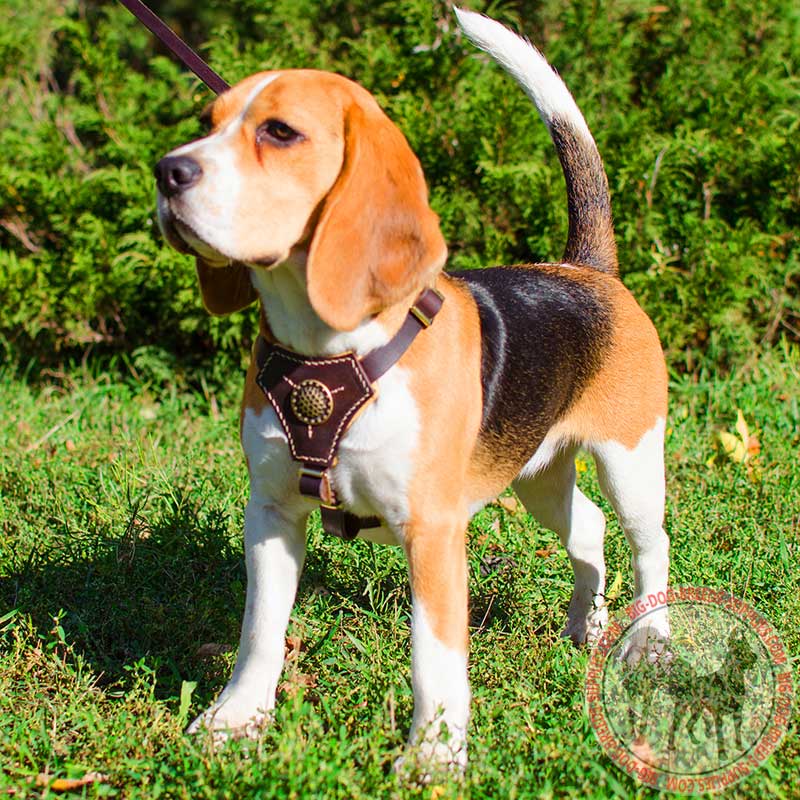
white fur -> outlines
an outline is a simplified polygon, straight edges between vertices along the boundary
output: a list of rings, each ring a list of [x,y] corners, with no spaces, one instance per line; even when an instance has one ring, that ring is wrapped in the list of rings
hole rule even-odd
[[[272,406],[266,404],[261,412],[257,414],[252,408],[246,408],[243,415],[241,429],[242,446],[247,459],[250,476],[251,492],[266,502],[285,509],[291,508],[294,514],[309,513],[315,506],[314,501],[302,497],[297,490],[297,474],[299,466],[291,457],[285,433]]]
[[[278,72],[267,76],[256,84],[246,99],[242,110],[239,115],[239,125],[242,124],[249,113],[250,108],[263,90],[265,88],[280,77],[282,73]]]
[[[337,495],[346,506],[361,516],[376,515],[383,519],[397,541],[402,541],[403,531],[410,514],[408,500],[409,486],[414,468],[414,455],[418,449],[419,431],[419,413],[413,395],[408,387],[409,377],[405,369],[395,366],[376,383],[377,398],[363,410],[343,439],[338,451],[338,462],[332,471],[332,479]],[[383,534],[375,532],[372,538],[379,541],[386,538]],[[371,538],[367,530],[364,538]]]
[[[663,454],[665,419],[659,418],[651,430],[647,431],[634,448],[630,449],[615,441],[592,444],[589,448],[596,460],[601,489],[613,506],[631,548],[635,586],[634,602],[647,599],[651,595],[656,597],[667,590],[669,559],[669,540],[663,528],[665,496],[665,483]],[[652,641],[666,640],[669,636],[668,609],[664,606],[642,619],[640,627],[628,640],[628,651],[624,655],[634,661],[645,651],[652,653]]]
[[[601,488],[613,506],[632,548],[636,596],[666,590],[668,540],[663,528],[665,496],[665,484],[663,452],[665,420],[659,417],[652,429],[645,433],[635,447],[630,449],[618,442],[612,441],[590,444],[589,449],[596,459]]]
[[[521,470],[519,476],[521,478],[532,478],[547,467],[564,447],[568,445],[563,436],[556,428],[550,430],[541,443],[534,454]]]
[[[592,138],[583,116],[564,83],[541,54],[530,42],[514,33],[498,22],[482,15],[456,8],[454,10],[460,26],[475,45],[484,50],[514,77],[534,103],[542,119],[548,127],[555,116],[568,120],[573,129],[591,140]]]
[[[159,195],[159,207],[168,205],[182,238],[197,252],[213,262],[226,262],[224,254],[232,252],[234,247],[235,225],[235,211],[238,207],[242,188],[242,180],[236,165],[236,150],[233,139],[240,125],[235,118],[226,128],[219,132],[172,152],[170,156],[187,155],[190,151],[195,158],[203,158],[203,179],[178,197],[168,200]]]
[[[414,713],[410,741],[421,748],[425,760],[465,767],[467,759],[466,734],[470,708],[470,692],[468,680],[466,654],[446,646],[435,635],[430,625],[427,613],[422,603],[415,597],[413,601],[412,634],[412,678],[414,693]],[[440,735],[442,722],[447,726],[449,733],[448,740],[444,742]]]
[[[250,269],[251,280],[259,296],[274,336],[285,346],[297,352],[308,355],[335,355],[350,350],[362,356],[387,342],[390,338],[384,328],[374,320],[363,322],[353,331],[344,332],[336,331],[321,320],[309,303],[305,273],[305,254],[298,255],[271,269],[256,267]]]
[[[575,468],[574,459],[576,447],[572,445],[558,451],[547,464],[528,474],[528,466],[514,483],[515,490],[528,511],[545,527],[557,533],[568,554],[574,571],[575,583],[568,611],[568,622],[562,634],[579,644],[597,639],[608,620],[604,597],[605,579],[605,567],[603,550],[605,521],[602,511],[587,498],[575,484]]]

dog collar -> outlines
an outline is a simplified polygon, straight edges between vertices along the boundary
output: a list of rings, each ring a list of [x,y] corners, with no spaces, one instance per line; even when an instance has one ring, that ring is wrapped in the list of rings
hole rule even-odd
[[[287,438],[292,459],[301,463],[299,471],[299,490],[301,494],[320,499],[323,530],[347,540],[353,540],[361,529],[379,527],[382,522],[376,517],[361,518],[342,508],[331,485],[329,469],[336,464],[338,444],[359,411],[376,397],[374,383],[399,360],[420,332],[431,325],[445,298],[437,290],[428,288],[418,296],[400,329],[388,343],[359,358],[351,351],[331,357],[308,357],[270,343],[259,335],[256,347],[257,382],[275,411]]]

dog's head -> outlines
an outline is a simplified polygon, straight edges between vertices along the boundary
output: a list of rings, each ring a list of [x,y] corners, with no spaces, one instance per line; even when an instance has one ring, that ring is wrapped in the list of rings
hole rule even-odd
[[[321,319],[335,329],[347,330],[426,285],[445,262],[446,248],[435,213],[430,209],[422,169],[404,137],[366,90],[341,76],[307,69],[258,73],[218,97],[209,110],[210,135],[173,150],[156,165],[159,222],[168,241],[178,250],[195,254],[206,265],[223,267],[235,262],[263,269],[272,269],[300,253],[306,253],[306,280],[310,303]]]

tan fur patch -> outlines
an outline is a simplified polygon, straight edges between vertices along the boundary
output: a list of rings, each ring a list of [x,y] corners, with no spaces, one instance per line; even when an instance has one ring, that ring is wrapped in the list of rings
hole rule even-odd
[[[258,370],[258,366],[256,362],[255,353],[253,352],[248,368],[244,385],[244,389],[240,411],[240,439],[241,437],[245,414],[248,409],[252,411],[254,415],[259,416],[269,403],[263,391],[256,382]]]
[[[445,294],[445,302],[430,331],[420,335],[401,362],[412,374],[411,388],[417,403],[421,420],[420,443],[408,498],[412,518],[406,532],[406,549],[409,560],[413,593],[423,603],[435,636],[449,647],[465,652],[467,648],[467,596],[466,529],[468,522],[468,502],[465,479],[481,422],[480,345],[480,327],[476,307],[468,291],[443,275],[436,286]]]
[[[643,435],[654,426],[658,418],[665,418],[667,411],[667,373],[661,345],[653,324],[627,289],[618,280],[608,279],[612,309],[612,341],[600,371],[590,382],[579,399],[558,426],[570,438],[579,443],[594,441],[616,440],[629,449],[635,447]]]

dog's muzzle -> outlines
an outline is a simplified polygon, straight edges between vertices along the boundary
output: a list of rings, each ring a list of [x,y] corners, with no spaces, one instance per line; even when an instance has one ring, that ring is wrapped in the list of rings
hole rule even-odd
[[[178,251],[186,254],[195,253],[190,240],[196,238],[191,230],[177,220],[170,205],[170,199],[176,198],[191,187],[197,184],[203,174],[202,168],[198,162],[187,156],[165,156],[154,166],[154,174],[158,190],[157,207],[159,227],[170,245]]]
[[[158,225],[164,237],[172,248],[181,253],[188,254],[193,254],[192,250],[177,230],[176,225],[176,221],[169,207],[169,200],[159,191],[157,197],[157,217]]]
[[[185,191],[198,182],[203,174],[200,164],[189,156],[166,156],[157,163],[154,169],[154,173],[159,191],[167,198],[171,198]]]

